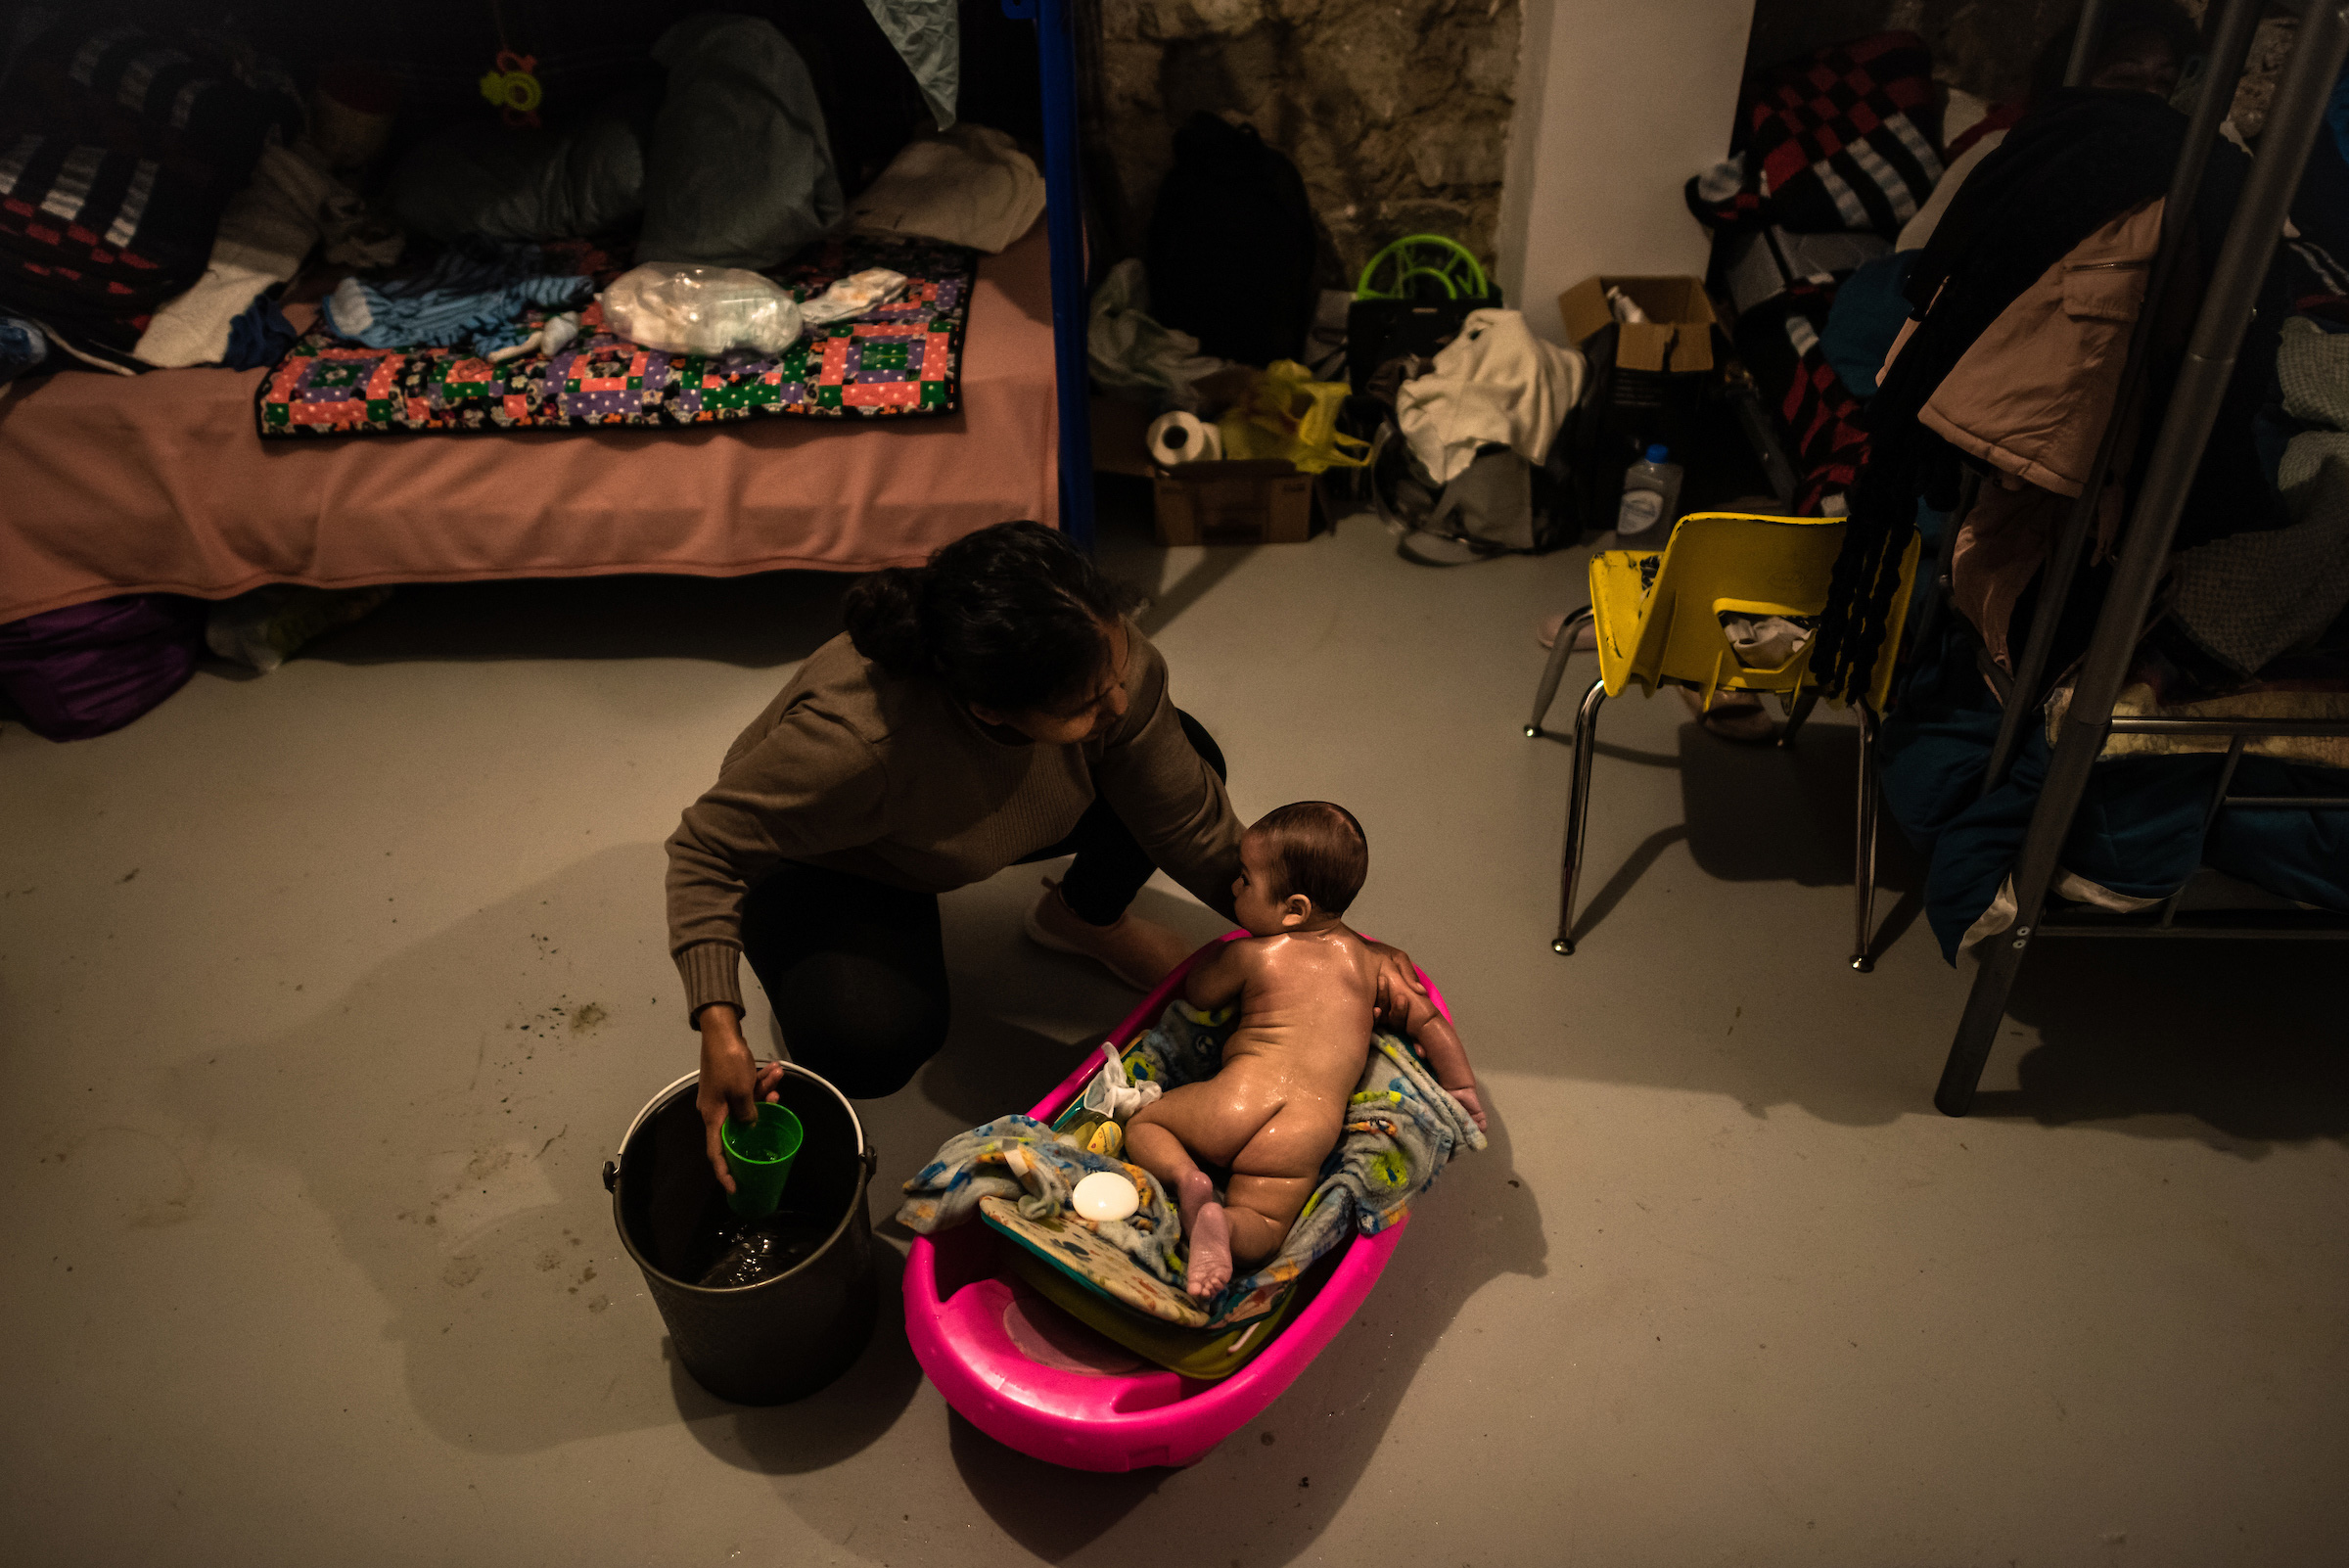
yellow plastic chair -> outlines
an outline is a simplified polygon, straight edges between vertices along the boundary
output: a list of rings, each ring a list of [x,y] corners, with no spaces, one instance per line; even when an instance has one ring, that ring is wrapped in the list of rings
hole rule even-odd
[[[1740,664],[1720,619],[1726,613],[1754,617],[1816,617],[1825,609],[1845,520],[1702,512],[1677,524],[1662,551],[1610,551],[1589,560],[1589,606],[1568,615],[1557,635],[1524,734],[1538,738],[1582,624],[1593,625],[1601,673],[1579,706],[1562,872],[1561,912],[1553,952],[1570,955],[1599,707],[1635,683],[1650,696],[1660,684],[1697,690],[1707,710],[1721,690],[1777,693],[1788,717],[1777,745],[1791,745],[1819,695],[1808,666],[1819,639],[1813,634],[1783,666],[1763,669]],[[1901,564],[1900,582],[1865,700],[1857,705],[1860,729],[1854,970],[1869,972],[1876,834],[1875,740],[1877,720],[1887,700],[1920,541],[1912,537]]]

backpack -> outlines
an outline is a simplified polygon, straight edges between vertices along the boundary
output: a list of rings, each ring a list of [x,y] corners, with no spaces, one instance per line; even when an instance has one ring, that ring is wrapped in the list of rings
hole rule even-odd
[[[1201,111],[1175,133],[1174,164],[1161,186],[1145,248],[1151,311],[1162,323],[1199,339],[1201,353],[1261,368],[1280,359],[1302,359],[1317,298],[1315,228],[1302,177],[1287,157],[1264,143],[1255,129]]]

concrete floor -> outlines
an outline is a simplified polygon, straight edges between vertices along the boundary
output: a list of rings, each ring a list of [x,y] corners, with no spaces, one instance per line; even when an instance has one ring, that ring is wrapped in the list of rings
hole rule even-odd
[[[1185,703],[1224,743],[1242,814],[1313,794],[1354,806],[1374,843],[1359,924],[1407,946],[1448,989],[1497,1113],[1494,1141],[1432,1191],[1368,1307],[1267,1414],[1191,1470],[1103,1477],[1054,1471],[994,1446],[924,1383],[891,1314],[849,1378],[803,1406],[746,1412],[705,1397],[666,1360],[662,1321],[616,1239],[598,1170],[642,1101],[695,1060],[663,942],[661,843],[738,729],[837,623],[835,580],[586,582],[417,590],[265,679],[210,673],[121,735],[65,747],[0,732],[0,1196],[6,1557],[44,1564],[2275,1564],[2344,1560],[2349,1476],[2349,1086],[2337,958],[2249,945],[2042,948],[1970,1121],[1943,1120],[1927,1101],[1963,992],[1885,869],[1891,946],[1872,977],[1846,970],[1852,729],[1821,722],[1792,755],[1736,751],[1691,729],[1677,702],[1625,700],[1604,715],[1583,951],[1548,952],[1567,748],[1521,738],[1540,613],[1579,602],[1580,555],[1426,572],[1361,519],[1305,547],[1159,553],[1128,530],[1107,542],[1114,565],[1159,589],[1150,620]],[[959,1017],[951,1045],[905,1093],[866,1109],[888,1193],[948,1131],[1032,1101],[1132,998],[1015,934],[1033,869],[944,900]],[[1207,912],[1156,892],[1152,906],[1208,935]]]

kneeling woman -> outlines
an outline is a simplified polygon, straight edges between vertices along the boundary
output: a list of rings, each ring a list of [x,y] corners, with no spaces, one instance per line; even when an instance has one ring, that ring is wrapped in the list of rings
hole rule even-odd
[[[1152,987],[1190,951],[1175,932],[1127,912],[1155,866],[1227,916],[1242,828],[1224,792],[1222,756],[1198,723],[1172,704],[1165,662],[1127,616],[1125,596],[1060,534],[1031,522],[991,527],[940,549],[926,567],[879,572],[849,590],[846,634],[824,645],[728,751],[716,785],[687,809],[668,847],[668,902],[671,946],[702,1039],[700,1105],[722,1180],[717,1132],[727,1113],[746,1118],[760,1085],[740,1027],[739,955],[747,955],[771,1002],[792,1058],[856,1098],[894,1093],[944,1044],[950,1011],[937,895],[988,878],[1010,864],[1075,854],[1063,883],[1047,889],[1026,923],[1037,942],[1095,958],[1132,986]]]

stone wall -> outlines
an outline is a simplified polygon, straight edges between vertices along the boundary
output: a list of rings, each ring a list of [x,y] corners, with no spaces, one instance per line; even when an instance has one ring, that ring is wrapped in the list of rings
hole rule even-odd
[[[1298,164],[1325,236],[1324,283],[1347,286],[1380,246],[1406,233],[1433,232],[1459,239],[1491,264],[1517,68],[1521,0],[1098,0],[1097,90],[1089,112],[1101,241],[1112,254],[1139,254],[1157,188],[1171,161],[1174,126],[1201,109],[1248,122]]]

